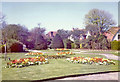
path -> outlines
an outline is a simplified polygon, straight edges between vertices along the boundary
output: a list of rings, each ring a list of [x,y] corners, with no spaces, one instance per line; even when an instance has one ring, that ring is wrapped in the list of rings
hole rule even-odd
[[[98,74],[90,75],[85,76],[73,77],[66,78],[60,79],[56,79],[59,80],[118,80],[118,75],[119,77],[118,73],[120,73],[120,72],[115,72],[113,73]]]

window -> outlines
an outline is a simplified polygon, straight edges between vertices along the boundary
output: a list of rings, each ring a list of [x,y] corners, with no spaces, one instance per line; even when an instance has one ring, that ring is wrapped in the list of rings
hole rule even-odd
[[[118,34],[118,40],[120,40],[120,34]]]

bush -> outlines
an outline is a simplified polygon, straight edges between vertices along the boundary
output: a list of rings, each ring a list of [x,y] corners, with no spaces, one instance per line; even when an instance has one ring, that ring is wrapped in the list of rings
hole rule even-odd
[[[55,34],[57,35],[53,38],[51,45],[51,48],[55,49],[56,48],[64,48],[64,44],[62,39],[59,34]]]
[[[10,48],[10,51],[13,52],[23,52],[23,45],[21,43],[17,42],[15,43],[13,43]]]
[[[81,48],[83,48],[83,44],[81,42],[80,47]]]
[[[5,48],[6,47],[2,46],[1,45],[0,52],[4,53],[5,52]]]
[[[75,43],[75,47],[76,49],[80,48],[80,41],[81,40],[77,39],[73,42]]]
[[[84,48],[91,49],[110,49],[110,43],[108,41],[106,36],[98,34],[97,36],[91,36],[87,38],[87,39],[83,41],[83,45],[84,44],[86,45],[82,47]]]
[[[12,48],[11,50],[12,47],[11,46],[15,44],[13,43],[17,43],[22,45],[24,44],[14,39],[8,39],[6,45],[7,43],[7,52],[11,52]],[[4,52],[4,45],[2,48],[2,52]],[[22,48],[23,48],[23,47],[22,46]],[[22,49],[22,51],[23,51],[23,50]]]
[[[120,41],[112,41],[111,44],[111,49],[116,50],[120,50]]]
[[[47,42],[43,37],[41,34],[35,44],[35,49],[39,50],[43,50],[47,49]]]
[[[73,50],[76,46],[75,43],[71,43],[71,47]]]
[[[65,48],[70,49],[71,49],[71,43],[73,43],[70,39],[66,39],[64,42],[64,44]]]
[[[26,47],[29,49],[34,49],[35,44],[34,41],[27,41],[26,43]]]

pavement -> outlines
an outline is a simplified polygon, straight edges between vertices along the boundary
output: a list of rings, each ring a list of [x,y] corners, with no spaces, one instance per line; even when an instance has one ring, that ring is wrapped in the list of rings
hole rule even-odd
[[[99,74],[90,75],[82,76],[74,77],[70,77],[59,79],[56,80],[119,80],[118,76],[120,76],[117,74],[120,74],[120,72],[113,72],[115,73],[111,73]]]

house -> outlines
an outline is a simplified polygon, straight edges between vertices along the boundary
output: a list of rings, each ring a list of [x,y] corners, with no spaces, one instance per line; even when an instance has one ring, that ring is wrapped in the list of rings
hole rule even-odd
[[[88,30],[87,33],[84,35],[86,35],[86,39],[90,36],[91,36],[90,32]]]
[[[83,40],[89,38],[87,37],[91,36],[91,33],[88,31],[87,31],[84,29],[73,28],[72,30],[74,33],[75,30],[79,30],[83,32],[84,33],[80,33],[80,35],[79,40]],[[68,39],[71,39],[69,40],[74,41],[76,37],[76,36],[71,35],[71,36],[68,37]]]
[[[51,31],[47,33],[46,36],[48,38],[53,38],[56,34],[58,32],[54,31]]]
[[[111,27],[108,31],[103,33],[106,37],[107,36],[108,41],[111,41],[118,40],[116,41],[120,40],[120,27]]]
[[[86,34],[82,34],[81,36],[80,34],[80,40],[82,40],[86,39]]]
[[[79,40],[83,40],[87,38],[85,37],[91,35],[86,33],[86,29],[73,28],[72,31],[72,32],[76,32],[80,33],[79,36],[80,34],[79,39]],[[77,38],[79,37],[77,36],[70,35],[72,36],[68,37],[68,40],[69,38],[72,42],[73,41]]]
[[[71,35],[67,38],[70,39],[72,41],[74,41],[73,35]]]
[[[81,34],[80,36],[80,40],[82,40],[86,39],[90,36],[91,36],[90,32],[88,30],[85,34]]]
[[[118,41],[119,40],[120,42],[120,28],[114,36],[112,40],[112,41],[117,40]]]

